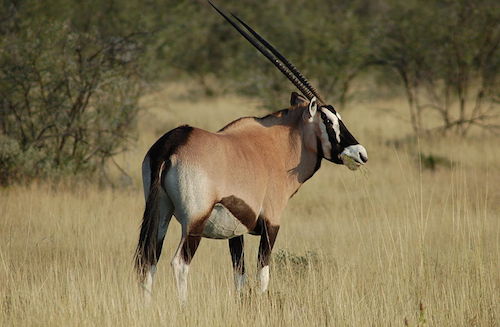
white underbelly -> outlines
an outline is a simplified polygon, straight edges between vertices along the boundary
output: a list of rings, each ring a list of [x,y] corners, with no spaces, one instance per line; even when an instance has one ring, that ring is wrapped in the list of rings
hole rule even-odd
[[[248,231],[247,227],[241,223],[238,219],[234,217],[228,209],[218,202],[214,207],[207,221],[206,221],[202,236],[207,238],[218,239],[228,239],[233,237],[242,235],[249,232]]]

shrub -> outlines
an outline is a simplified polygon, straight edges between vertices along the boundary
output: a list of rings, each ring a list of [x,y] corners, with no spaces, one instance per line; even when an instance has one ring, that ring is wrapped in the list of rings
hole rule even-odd
[[[128,38],[114,38],[103,40],[97,31],[75,33],[67,23],[50,23],[47,19],[35,23],[31,20],[24,26],[4,32],[0,40],[0,170],[1,174],[0,183],[4,185],[21,180],[87,173],[91,174],[102,168],[108,159],[115,154],[125,150],[128,140],[132,134],[138,109],[139,81],[134,69],[137,47]]]

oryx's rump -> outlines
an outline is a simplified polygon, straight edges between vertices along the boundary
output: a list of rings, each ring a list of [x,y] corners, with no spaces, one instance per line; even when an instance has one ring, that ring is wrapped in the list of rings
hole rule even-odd
[[[162,243],[158,239],[161,215],[160,208],[170,201],[165,198],[165,192],[161,189],[162,181],[162,172],[170,167],[170,157],[177,149],[181,145],[186,142],[189,135],[193,128],[188,126],[182,126],[170,131],[157,140],[149,150],[143,162],[143,173],[144,191],[146,199],[146,206],[143,217],[139,239],[135,255],[135,266],[141,277],[144,273],[146,268],[156,264],[158,258],[161,251]]]

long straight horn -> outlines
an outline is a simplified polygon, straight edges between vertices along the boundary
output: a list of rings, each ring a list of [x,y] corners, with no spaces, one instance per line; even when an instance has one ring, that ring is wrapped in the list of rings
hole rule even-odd
[[[232,13],[230,14],[239,22],[260,42],[268,49],[279,59],[284,63],[287,67],[306,87],[315,95],[319,102],[325,103],[319,93],[309,82],[295,66],[290,62],[273,46],[266,40],[241,19]]]
[[[315,95],[309,88],[305,86],[301,80],[296,76],[282,63],[266,48],[259,43],[254,40],[250,35],[234,22],[225,14],[220,10],[209,0],[208,1],[211,6],[222,16],[248,41],[258,50],[282,72],[308,99],[312,99]]]

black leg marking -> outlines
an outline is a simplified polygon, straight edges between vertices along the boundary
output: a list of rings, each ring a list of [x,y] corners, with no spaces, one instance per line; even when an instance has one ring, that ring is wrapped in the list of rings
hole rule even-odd
[[[201,236],[194,236],[188,235],[182,246],[181,255],[185,263],[189,265],[196,251],[201,240]]]
[[[240,236],[229,239],[229,246],[233,267],[234,271],[239,273],[241,275],[245,274],[244,255],[244,240],[243,236]]]
[[[257,264],[259,269],[265,266],[269,265],[270,258],[271,256],[271,252],[273,247],[279,230],[279,226],[272,226],[269,222],[265,221],[263,225],[263,229],[261,235]]]

